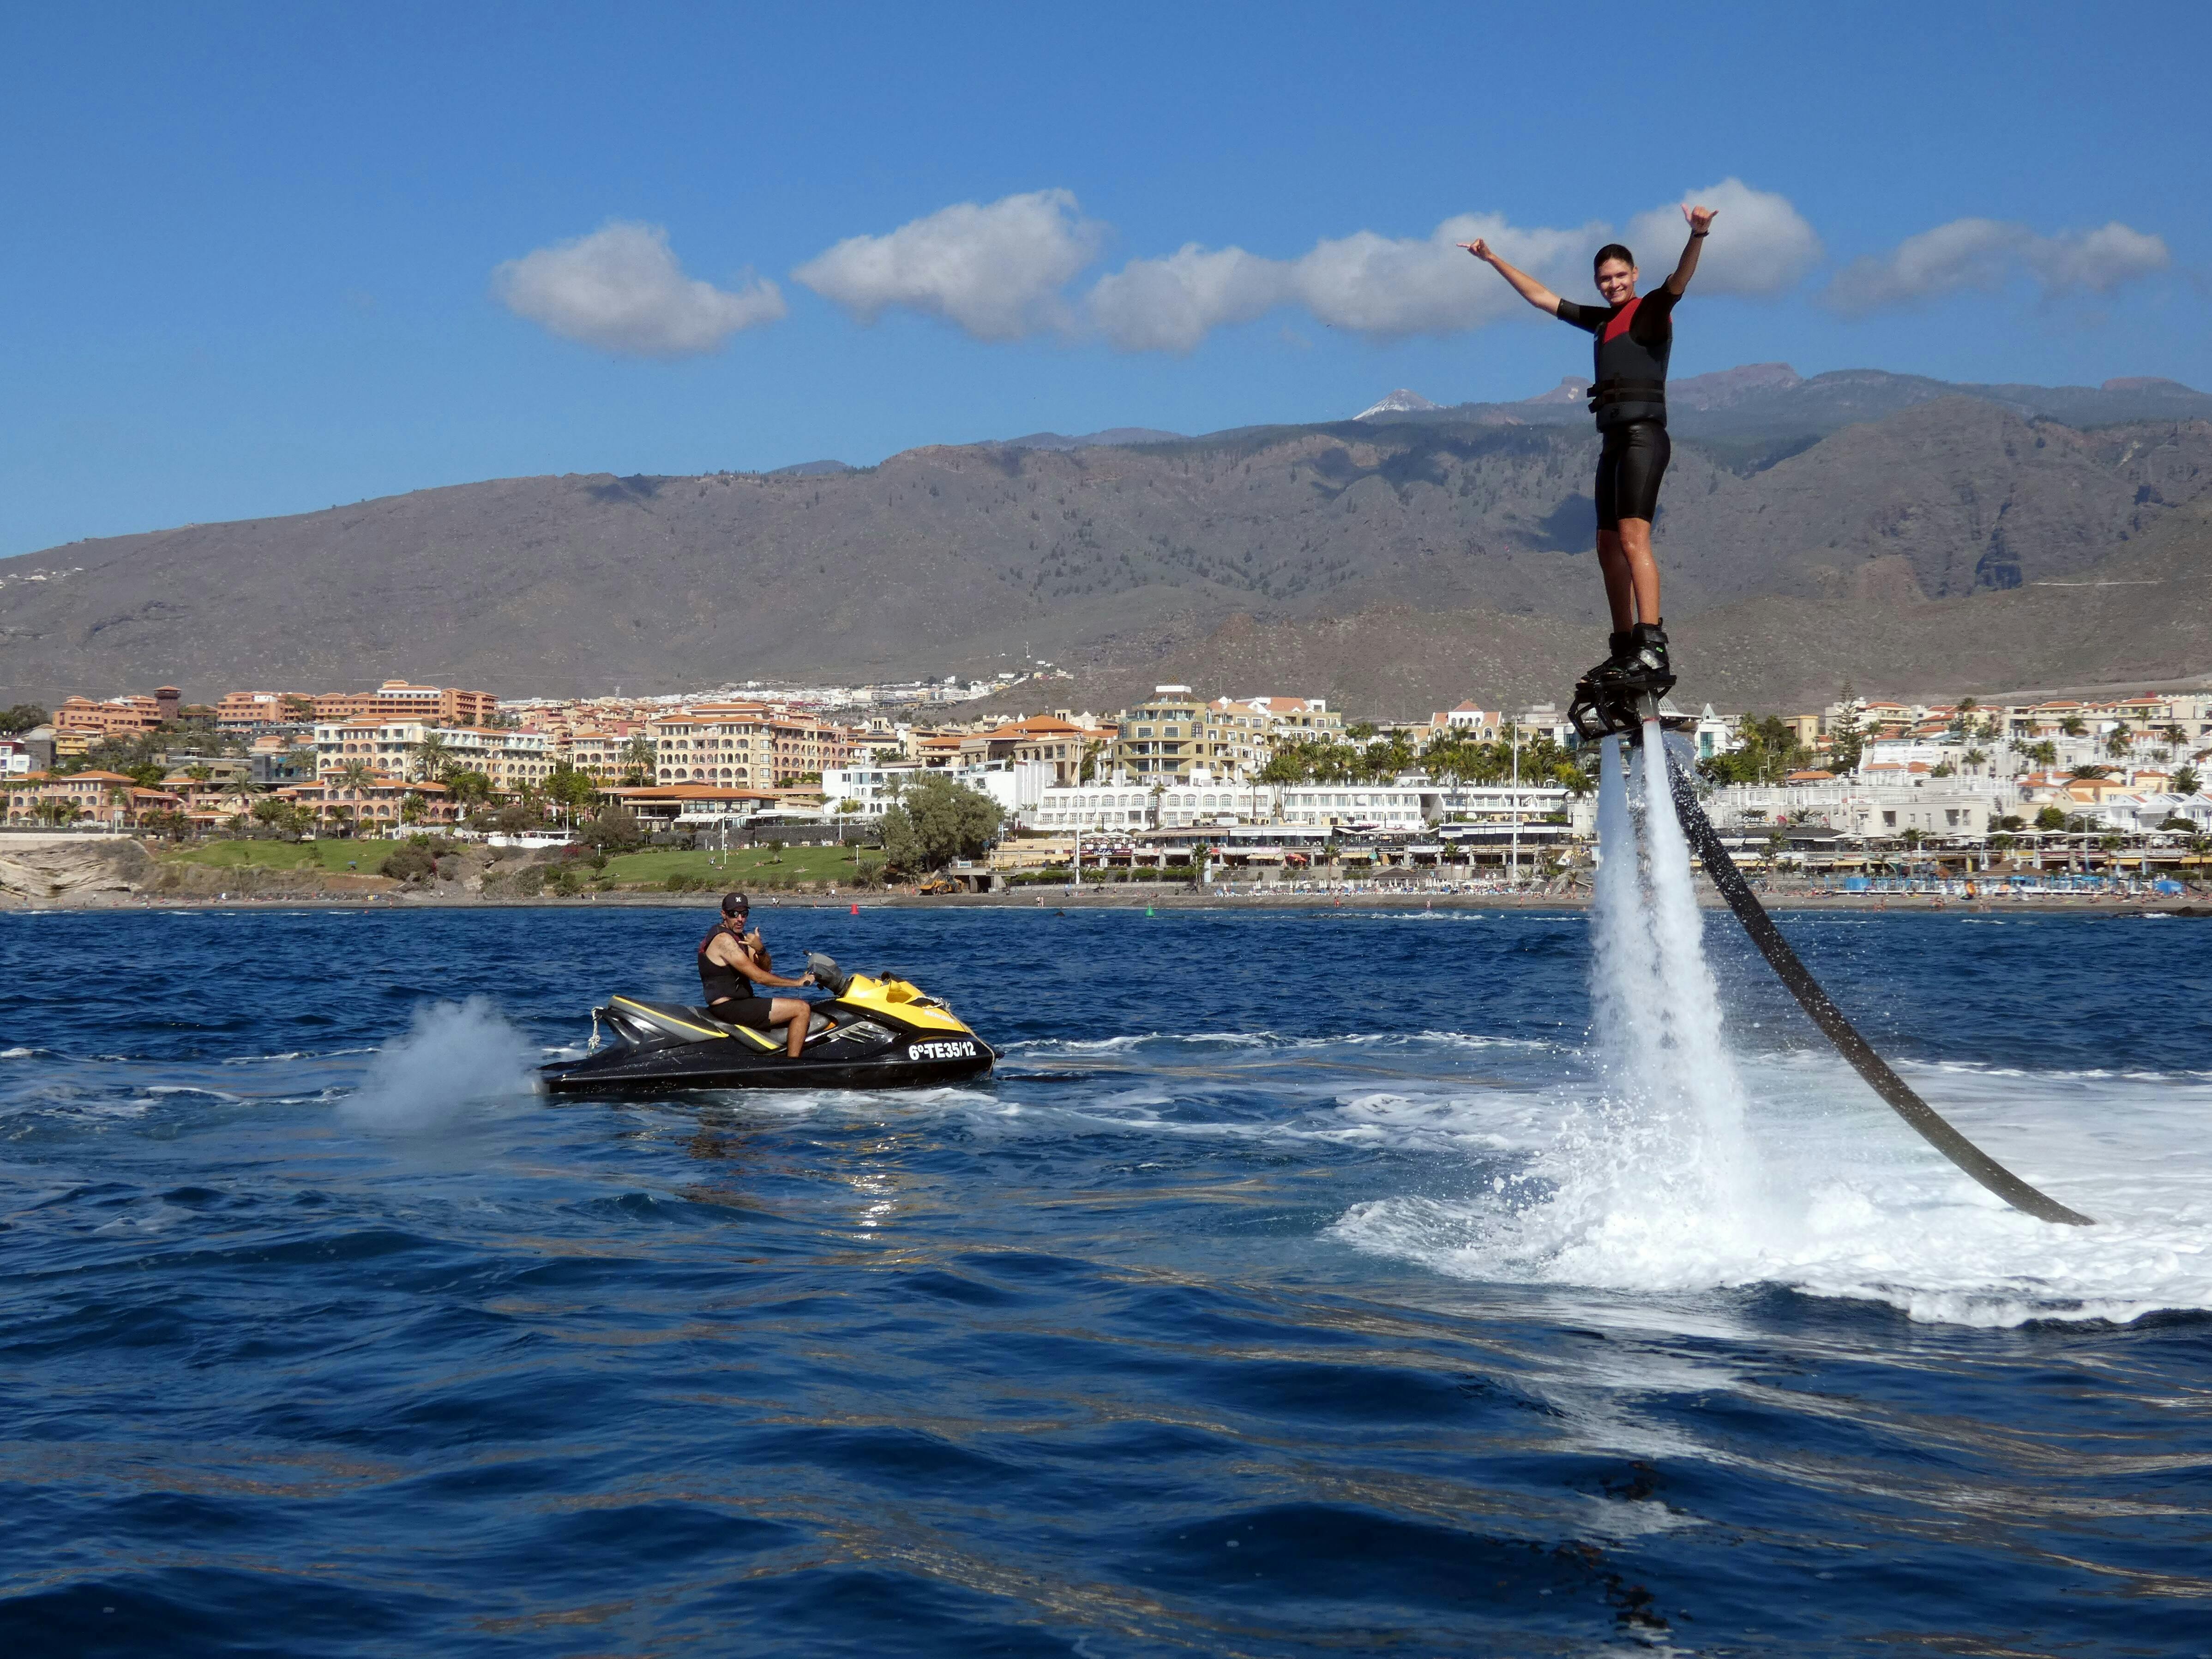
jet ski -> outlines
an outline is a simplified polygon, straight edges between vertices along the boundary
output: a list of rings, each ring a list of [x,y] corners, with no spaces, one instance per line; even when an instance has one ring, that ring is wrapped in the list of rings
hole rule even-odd
[[[594,1011],[592,1049],[585,1056],[542,1066],[539,1079],[548,1092],[568,1094],[649,1094],[744,1088],[881,1088],[939,1085],[988,1075],[998,1055],[943,1003],[895,974],[848,974],[828,955],[809,953],[808,967],[831,999],[813,1004],[805,1048],[795,1060],[787,1054],[787,1025],[763,1031],[720,1020],[702,1006],[651,1002],[617,994]],[[614,1042],[602,1047],[601,1026],[612,1032]]]

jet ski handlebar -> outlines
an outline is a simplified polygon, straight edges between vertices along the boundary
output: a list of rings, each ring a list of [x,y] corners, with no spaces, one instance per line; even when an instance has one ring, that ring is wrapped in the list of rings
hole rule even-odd
[[[842,996],[849,986],[853,975],[842,970],[834,957],[819,951],[809,951],[806,956],[807,968],[817,985],[828,991],[834,997]]]

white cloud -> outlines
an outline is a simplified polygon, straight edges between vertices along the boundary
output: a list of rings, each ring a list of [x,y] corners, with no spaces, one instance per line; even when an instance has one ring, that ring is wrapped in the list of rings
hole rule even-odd
[[[2166,268],[2171,256],[2162,239],[2114,222],[2094,231],[2042,236],[2026,225],[1972,217],[1954,221],[1906,239],[1886,256],[1859,258],[1836,276],[1824,296],[1832,307],[1851,316],[1927,301],[1966,289],[1995,291],[2023,271],[2037,283],[2046,300],[2080,289],[2106,294],[2124,283]]]
[[[1376,339],[1460,332],[1493,322],[1522,303],[1508,287],[1476,264],[1458,244],[1486,237],[1513,263],[1559,281],[1602,241],[1606,227],[1595,222],[1575,230],[1518,229],[1495,216],[1462,216],[1446,221],[1425,239],[1390,239],[1366,231],[1320,243],[1296,260],[1274,260],[1234,247],[1209,252],[1193,243],[1167,258],[1135,260],[1096,283],[1088,301],[1092,317],[1111,343],[1122,349],[1188,351],[1215,327],[1248,321],[1281,304],[1297,303],[1325,325]]]
[[[1462,215],[1446,220],[1426,239],[1389,240],[1367,231],[1320,244],[1291,264],[1294,294],[1320,323],[1378,339],[1454,333],[1478,328],[1510,314],[1525,302],[1456,244],[1484,237],[1510,262],[1553,283],[1564,283],[1604,239],[1606,226],[1595,222],[1575,230],[1519,229],[1494,215]]]
[[[1192,243],[1167,258],[1131,261],[1121,272],[1101,277],[1088,298],[1091,314],[1111,343],[1124,350],[1189,351],[1216,327],[1251,320],[1281,303],[1286,296],[1285,266],[1235,247],[1209,252]]]
[[[884,235],[849,237],[793,272],[793,278],[870,324],[889,307],[902,307],[950,321],[975,338],[1001,341],[1067,325],[1067,312],[1060,290],[1097,257],[1106,228],[1082,217],[1073,193],[1057,189],[1009,197],[988,204],[959,204],[911,222]]]
[[[746,276],[733,292],[687,277],[670,248],[664,228],[631,222],[613,222],[589,235],[538,250],[496,267],[491,277],[492,293],[511,311],[564,337],[617,353],[665,358],[704,354],[719,349],[732,332],[782,318],[787,307],[775,283]]]
[[[2087,233],[2065,233],[2051,237],[2030,236],[2021,254],[2049,297],[2081,287],[2100,294],[2109,293],[2127,282],[2166,269],[2172,260],[2166,246],[2160,236],[2138,232],[2116,221]]]
[[[1320,324],[1377,341],[1468,332],[1518,313],[1523,302],[1457,245],[1480,238],[1565,294],[1596,301],[1587,261],[1612,230],[1599,220],[1573,228],[1516,228],[1493,213],[1449,217],[1426,237],[1390,238],[1368,230],[1320,241],[1300,257],[1279,260],[1231,246],[1213,250],[1194,242],[1164,258],[1134,259],[1091,285],[1079,318],[1121,350],[1189,352],[1217,328],[1249,322],[1284,305],[1299,306]],[[1073,195],[1051,189],[982,205],[963,203],[916,220],[886,235],[851,237],[794,271],[793,278],[869,323],[896,306],[946,319],[979,339],[997,340],[1079,326],[1062,292],[1098,252],[1106,228],[1082,217]],[[1700,267],[1699,287],[1719,293],[1773,294],[1796,283],[1821,256],[1820,239],[1785,198],[1729,179],[1694,197],[1723,214]],[[1676,208],[1641,216],[1630,234],[1665,244],[1667,258],[1649,262],[1664,274],[1683,230]]]
[[[1796,286],[1820,261],[1824,252],[1818,234],[1784,195],[1753,189],[1732,177],[1682,198],[1685,203],[1714,208],[1717,214],[1703,250],[1692,291],[1700,294],[1763,297],[1780,294]],[[1647,277],[1645,287],[1656,286],[1674,267],[1688,230],[1679,204],[1668,204],[1635,216],[1625,237]]]

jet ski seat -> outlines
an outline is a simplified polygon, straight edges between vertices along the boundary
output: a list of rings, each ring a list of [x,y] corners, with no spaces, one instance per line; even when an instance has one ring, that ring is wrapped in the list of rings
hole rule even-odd
[[[744,1027],[719,1018],[708,1008],[690,1005],[656,1004],[617,995],[611,1000],[608,1012],[617,1016],[637,1033],[647,1033],[665,1042],[690,1042],[714,1036],[737,1036],[750,1046],[784,1047],[787,1041],[788,1023],[779,1024],[764,1032],[757,1028]],[[818,1042],[835,1029],[832,1020],[817,1012],[810,1017],[808,1043]]]
[[[720,1030],[752,1041],[765,1039],[775,1048],[781,1048],[787,1043],[789,1022],[780,1023],[765,1029],[742,1026],[714,1018],[706,1009],[696,1011],[708,1018],[708,1022]],[[810,1044],[820,1041],[834,1029],[833,1022],[817,1012],[810,1016],[806,1042]]]
[[[833,1029],[832,1022],[818,1012],[810,1016],[805,1042],[811,1044],[822,1039]],[[789,1022],[771,1026],[767,1034],[778,1046],[787,1042]]]

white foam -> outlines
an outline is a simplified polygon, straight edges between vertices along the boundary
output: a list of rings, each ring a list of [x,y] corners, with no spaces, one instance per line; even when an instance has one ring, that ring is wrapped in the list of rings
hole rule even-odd
[[[1664,1181],[1636,1202],[1634,1176],[1601,1185],[1592,1179],[1585,1146],[1560,1129],[1589,1109],[1572,1098],[1555,1098],[1523,1139],[1494,1115],[1484,1125],[1515,1146],[1514,1179],[1501,1178],[1497,1159],[1456,1198],[1392,1198],[1357,1206],[1339,1223],[1338,1234],[1363,1250],[1423,1263],[1452,1277],[1583,1286],[1644,1297],[1776,1284],[1814,1296],[1882,1302],[1924,1322],[2009,1326],[2033,1320],[2131,1320],[2159,1310],[2212,1310],[2212,1085],[1924,1071],[1915,1080],[1940,1112],[2026,1178],[2099,1220],[2089,1229],[2047,1225],[2005,1207],[1921,1143],[1838,1059],[1791,1055],[1746,1065],[1747,1091],[1757,1103],[1747,1131],[1772,1196],[1745,1206],[1683,1210]]]
[[[532,1093],[536,1086],[529,1046],[483,997],[472,997],[463,1004],[442,1003],[418,1007],[410,1035],[376,1052],[360,1089],[338,1109],[347,1121],[382,1133],[423,1133],[453,1122],[474,1103]]]
[[[1147,1046],[1206,1049],[1223,1048],[1272,1051],[1324,1049],[1349,1046],[1403,1045],[1437,1045],[1475,1049],[1495,1048],[1546,1050],[1559,1046],[1547,1040],[1504,1037],[1486,1034],[1427,1029],[1420,1030],[1352,1032],[1318,1036],[1287,1036],[1267,1031],[1176,1033],[1158,1031],[1090,1040],[1048,1038],[1019,1040],[1005,1045],[1001,1052],[1032,1059],[1056,1054],[1071,1055],[1123,1053]]]
[[[1632,835],[1636,802],[1609,742],[1599,793],[1601,864],[1592,915],[1597,1077],[1593,1088],[1557,1087],[1516,1125],[1494,1102],[1482,1103],[1481,1127],[1429,1125],[1433,1143],[1471,1152],[1478,1132],[1504,1142],[1460,1197],[1393,1197],[1354,1206],[1336,1231],[1359,1249],[1420,1262],[1455,1277],[1585,1286],[1645,1297],[1778,1284],[1811,1295],[1883,1302],[1920,1321],[2005,1326],[2037,1319],[2128,1321],[2160,1309],[2212,1309],[2212,1085],[2191,1073],[2046,1073],[1954,1063],[1911,1068],[1931,1103],[1996,1158],[2100,1224],[2090,1228],[2053,1227],[2008,1209],[1912,1135],[1836,1056],[1815,1050],[1742,1060],[1729,1053],[1690,893],[1686,851],[1660,786],[1643,814],[1643,860]]]

